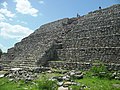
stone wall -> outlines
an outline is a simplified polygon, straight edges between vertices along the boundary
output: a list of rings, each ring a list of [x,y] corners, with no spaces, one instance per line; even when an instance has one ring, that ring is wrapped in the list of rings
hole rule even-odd
[[[74,67],[75,68],[79,68],[73,66],[77,66],[76,65],[80,67],[84,66],[84,69],[86,65],[86,64],[82,65],[82,66],[78,63],[90,62],[91,63],[95,61],[93,60],[101,60],[102,62],[109,63],[116,63],[120,64],[120,13],[120,5],[118,4],[119,5],[114,5],[105,9],[98,10],[91,12],[86,15],[80,17],[70,18],[66,18],[53,22],[43,25],[34,32],[27,37],[21,40],[21,42],[16,43],[13,48],[8,49],[8,50],[7,54],[2,55],[2,61],[12,61],[8,63],[10,67],[27,67],[46,66],[52,66],[53,64],[59,67],[59,66],[68,68]],[[62,64],[55,62],[60,60],[65,62]],[[75,63],[73,64],[69,63],[71,62]],[[53,61],[52,63],[48,61]],[[86,68],[90,66],[87,64],[88,65]]]
[[[72,62],[86,62],[91,61],[91,62],[95,60],[100,60],[107,63],[120,63],[120,26],[120,5],[115,5],[110,8],[100,10],[92,12],[79,18],[77,21],[77,23],[69,33],[67,33],[66,37],[63,41],[63,49],[59,50],[58,51],[59,58],[62,60],[66,60]]]
[[[49,61],[49,66],[53,68],[61,70],[61,69],[70,70],[87,70],[91,68],[93,66],[99,66],[99,63],[85,62],[71,62],[57,61]],[[120,70],[120,64],[110,63],[106,63],[104,64],[108,70],[114,70],[116,71]]]

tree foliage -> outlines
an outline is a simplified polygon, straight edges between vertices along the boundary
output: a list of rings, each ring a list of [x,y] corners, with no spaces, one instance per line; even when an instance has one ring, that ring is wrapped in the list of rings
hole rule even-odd
[[[0,57],[1,59],[2,52],[1,48],[0,51]]]

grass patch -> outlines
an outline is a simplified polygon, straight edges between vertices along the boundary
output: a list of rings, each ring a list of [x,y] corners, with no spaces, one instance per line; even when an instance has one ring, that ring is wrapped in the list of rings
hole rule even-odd
[[[45,77],[41,77],[43,78],[34,81],[25,83],[24,81],[20,81],[14,82],[16,81],[10,81],[6,78],[0,78],[0,90],[57,90],[57,86],[55,81],[50,81]],[[80,83],[80,85],[76,86],[72,86],[73,90],[80,90],[80,88],[84,85],[88,87],[86,88],[81,90],[120,90],[120,87],[114,86],[114,84],[116,84],[120,86],[120,80],[111,80],[103,78],[93,77],[86,77],[84,78],[79,80],[75,80],[75,81]]]
[[[45,79],[49,79],[56,76],[60,76],[64,74],[54,73],[42,73],[44,74],[40,74],[38,78],[38,80]]]
[[[48,80],[50,78],[54,76],[58,76],[61,74],[50,73],[46,73],[48,74],[40,74],[39,78],[37,80],[26,82],[24,80],[16,81],[11,81],[7,78],[0,78],[0,90],[57,90],[57,83],[56,85],[57,82],[56,81],[52,81]]]
[[[15,82],[11,81],[10,81],[6,78],[1,78],[0,81],[0,90],[13,90],[14,89],[19,90],[21,89],[17,88],[18,86]]]
[[[89,71],[85,71],[85,73],[84,78],[79,80],[75,80],[75,81],[80,83],[80,85],[76,86],[72,86],[73,90],[120,90],[120,80],[116,80],[111,78],[112,74],[112,72],[108,71],[105,65],[103,64],[105,63],[99,62],[95,64],[94,64],[90,70]],[[84,87],[86,86],[86,88],[82,88]]]
[[[45,79],[40,79],[42,80],[38,81],[38,90],[57,90],[57,82],[55,81],[51,81],[47,79],[43,78]]]
[[[118,87],[114,87],[113,84],[117,84],[120,85],[120,81],[118,80],[111,80],[107,79],[103,78],[105,79],[101,78],[103,79],[96,77],[92,77],[94,78],[89,77],[85,77],[87,78],[84,78],[80,80],[75,80],[78,82],[82,85],[84,85],[88,87],[84,90],[120,90],[120,88]],[[78,89],[75,90],[79,90],[79,85],[78,87],[77,85]]]
[[[100,66],[96,66],[96,65],[92,67],[89,71],[86,71],[84,72],[85,74],[83,78],[84,79],[73,79],[73,81],[77,82],[80,84],[72,86],[71,85],[72,89],[73,90],[120,90],[120,80],[109,79],[108,74],[111,73],[107,71],[106,67],[102,64],[98,65]],[[58,72],[67,72],[66,70],[61,71],[60,69],[60,71],[55,69],[55,72],[53,73],[47,73],[47,72],[40,74],[37,80],[26,82],[24,80],[16,81],[12,81],[7,78],[0,78],[0,90],[57,90],[58,87],[56,83],[57,83],[56,81],[52,81],[48,80],[52,77],[60,76],[64,75]],[[105,75],[104,73],[100,75],[100,72],[105,72]],[[92,75],[95,74],[94,76]],[[56,72],[58,73],[55,73]]]

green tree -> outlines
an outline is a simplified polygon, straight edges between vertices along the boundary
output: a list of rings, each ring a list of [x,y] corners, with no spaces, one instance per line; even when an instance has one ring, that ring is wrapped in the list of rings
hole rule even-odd
[[[0,51],[0,57],[1,59],[2,52],[1,48]]]

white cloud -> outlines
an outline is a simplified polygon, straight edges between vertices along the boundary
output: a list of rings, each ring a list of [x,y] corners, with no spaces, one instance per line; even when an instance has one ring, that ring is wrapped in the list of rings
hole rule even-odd
[[[42,0],[37,1],[41,4],[44,4],[44,1]]]
[[[2,21],[6,20],[5,16],[4,15],[0,13],[0,21]]]
[[[20,22],[23,24],[29,24],[27,22],[23,21]]]
[[[0,14],[4,14],[2,15],[12,18],[16,15],[14,14],[10,11],[5,8],[1,8],[0,10]]]
[[[32,33],[33,31],[26,27],[24,27],[20,25],[12,25],[8,23],[2,22],[0,24],[0,36],[6,39],[10,39],[9,38],[13,39],[20,40],[25,37]]]
[[[24,14],[28,14],[33,16],[37,16],[38,10],[32,7],[31,3],[27,0],[15,0],[16,4],[17,2],[16,6],[16,10],[21,13]]]
[[[17,20],[18,23],[25,24],[27,25],[28,23],[24,21]]]
[[[11,18],[9,18],[9,21],[13,21],[13,19]]]
[[[5,21],[10,20],[11,21],[14,16],[15,18],[15,14],[10,11],[7,9],[7,4],[8,6],[7,2],[3,2],[1,5],[4,7],[0,9],[0,22],[4,21],[7,20]],[[6,18],[7,16],[8,18],[9,19]]]
[[[4,2],[0,4],[5,8],[7,8],[7,4],[8,6],[7,2]]]

